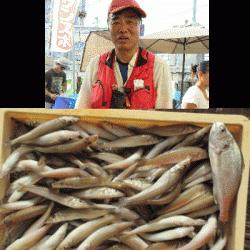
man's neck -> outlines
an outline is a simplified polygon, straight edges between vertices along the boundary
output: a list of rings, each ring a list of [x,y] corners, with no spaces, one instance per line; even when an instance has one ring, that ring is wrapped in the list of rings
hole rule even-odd
[[[61,72],[58,72],[58,71],[57,67],[54,67],[53,70],[54,72],[58,74],[59,73]]]
[[[135,54],[138,50],[139,47],[136,47],[136,48],[130,51],[124,50],[116,50],[116,55],[119,60],[124,63],[129,63]]]

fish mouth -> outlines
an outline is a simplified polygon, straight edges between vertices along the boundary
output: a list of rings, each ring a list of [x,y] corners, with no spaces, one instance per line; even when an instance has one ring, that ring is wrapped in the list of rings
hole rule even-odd
[[[212,127],[212,129],[214,129],[218,130],[218,129],[222,131],[223,132],[225,132],[225,128],[226,128],[224,124],[220,122],[215,122]]]
[[[217,128],[221,127],[222,123],[218,122],[215,122],[212,126],[211,130],[212,128],[214,130],[215,129],[219,129]]]

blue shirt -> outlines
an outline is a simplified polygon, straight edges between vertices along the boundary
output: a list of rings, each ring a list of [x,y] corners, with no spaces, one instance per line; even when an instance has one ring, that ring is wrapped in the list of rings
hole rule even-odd
[[[128,65],[130,63],[124,63],[120,61],[117,59],[117,61],[119,65],[120,70],[123,80],[123,84],[125,84],[127,80]]]

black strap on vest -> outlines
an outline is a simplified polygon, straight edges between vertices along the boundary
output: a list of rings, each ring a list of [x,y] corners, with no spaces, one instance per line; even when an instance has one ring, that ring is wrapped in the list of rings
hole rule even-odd
[[[112,51],[107,54],[107,56],[106,60],[105,65],[112,69],[113,67],[113,62],[115,53],[115,49],[112,50]],[[143,58],[142,53],[143,50],[140,46],[139,48],[139,53],[137,62],[135,67],[140,67],[146,64],[147,63],[147,59]],[[146,54],[146,55],[148,59],[148,51]]]

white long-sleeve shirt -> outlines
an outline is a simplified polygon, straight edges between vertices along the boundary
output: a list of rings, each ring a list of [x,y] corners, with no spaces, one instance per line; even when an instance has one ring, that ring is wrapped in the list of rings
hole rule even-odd
[[[172,97],[173,99],[172,92],[173,92],[171,82],[171,77],[169,67],[167,63],[162,59],[156,56],[155,58],[154,71],[153,78],[154,76],[154,82],[157,93],[157,97],[155,105],[155,109],[172,109]],[[92,88],[97,79],[99,63],[100,56],[97,56],[91,60],[86,70],[86,72],[79,94],[75,107],[75,109],[91,109],[91,96]],[[115,76],[119,91],[124,92],[123,78],[122,77],[118,63],[115,56],[114,70]],[[137,51],[129,63],[128,68],[128,80],[135,65],[138,52]],[[127,81],[124,85],[126,86]]]

